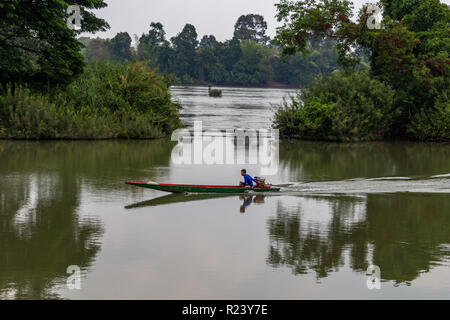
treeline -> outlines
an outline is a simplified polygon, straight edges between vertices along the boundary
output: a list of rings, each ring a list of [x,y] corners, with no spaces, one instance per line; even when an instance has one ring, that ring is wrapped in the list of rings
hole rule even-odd
[[[206,84],[248,86],[287,85],[294,86],[305,85],[319,75],[328,74],[338,68],[335,42],[331,39],[318,38],[312,39],[308,42],[308,52],[297,53],[289,57],[282,57],[280,49],[266,34],[267,24],[262,16],[253,14],[240,16],[234,27],[234,33],[232,39],[223,42],[217,41],[214,35],[205,35],[200,40],[195,27],[190,24],[186,24],[181,32],[168,40],[162,23],[151,22],[148,32],[135,39],[135,46],[132,47],[132,39],[127,32],[118,33],[113,39],[97,39],[79,38],[86,47],[83,52],[87,62],[110,61],[122,62],[137,61],[149,61],[151,66],[159,68],[162,72],[174,75],[182,84]]]
[[[74,30],[66,22],[68,17],[67,10],[72,1],[49,0],[50,1],[8,1],[0,4],[0,139],[98,139],[121,138],[157,138],[166,136],[181,125],[178,111],[181,107],[172,101],[169,89],[171,79],[153,69],[147,64],[139,62],[100,62],[86,65],[82,52],[83,46],[78,39],[81,32],[105,31],[109,26],[107,22],[96,17],[89,9],[100,9],[106,6],[106,2],[99,0],[84,0],[81,11],[83,17],[81,30]],[[121,51],[126,52],[119,37],[108,45],[116,55],[112,61],[131,61],[120,57]]]
[[[338,49],[338,60],[343,69],[327,77],[320,78],[279,109],[275,121],[275,127],[279,128],[282,136],[306,139],[344,141],[376,140],[396,138],[408,138],[431,141],[450,141],[450,39],[449,34],[450,8],[437,0],[382,0],[379,7],[363,5],[355,22],[352,18],[351,2],[344,0],[330,2],[323,0],[299,0],[277,4],[279,20],[289,19],[288,23],[278,30],[276,41],[282,45],[285,54],[308,50],[310,39],[321,36],[333,39]],[[366,71],[357,71],[360,65],[359,52],[367,52],[371,67]],[[373,23],[373,15],[376,9],[384,11],[379,25]]]

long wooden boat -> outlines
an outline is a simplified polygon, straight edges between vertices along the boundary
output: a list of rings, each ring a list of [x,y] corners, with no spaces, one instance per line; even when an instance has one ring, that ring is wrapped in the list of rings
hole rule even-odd
[[[133,182],[127,181],[125,183],[130,185],[157,190],[174,193],[210,193],[233,194],[239,194],[250,193],[254,192],[259,193],[276,192],[280,191],[280,188],[274,188],[267,186],[260,188],[253,188],[249,189],[238,186],[230,186],[208,185],[197,185],[175,184],[164,184],[153,182]]]

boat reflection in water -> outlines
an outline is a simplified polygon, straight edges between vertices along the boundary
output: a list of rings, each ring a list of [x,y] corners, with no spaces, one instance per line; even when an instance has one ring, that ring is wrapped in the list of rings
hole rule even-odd
[[[228,197],[229,198],[236,196],[231,194],[172,194],[163,196],[140,202],[125,206],[125,209],[132,209],[137,208],[157,206],[177,203],[181,203],[197,201],[215,199]],[[242,195],[238,197],[243,203],[239,209],[241,213],[245,213],[245,209],[253,203],[259,204],[263,204],[265,199],[266,195]]]
[[[240,211],[241,213],[245,213],[246,208],[252,204],[252,203],[263,204],[264,202],[264,195],[255,195],[257,196],[251,195],[246,195],[242,196],[239,196],[239,200],[243,200],[243,204],[240,207]]]
[[[140,202],[133,204],[125,206],[125,209],[130,209],[146,207],[157,206],[176,203],[182,203],[187,202],[204,200],[218,198],[229,197],[233,195],[224,194],[226,195],[219,194],[171,194],[167,195]]]

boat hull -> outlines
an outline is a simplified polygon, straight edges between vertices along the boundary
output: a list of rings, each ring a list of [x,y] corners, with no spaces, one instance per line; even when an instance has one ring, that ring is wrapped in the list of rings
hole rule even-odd
[[[209,193],[232,194],[242,194],[251,192],[260,193],[264,193],[277,192],[281,190],[278,188],[265,187],[263,188],[251,188],[251,189],[233,186],[221,186],[199,185],[187,185],[165,184],[154,183],[132,182],[124,182],[127,184],[139,187],[168,192],[175,193]]]

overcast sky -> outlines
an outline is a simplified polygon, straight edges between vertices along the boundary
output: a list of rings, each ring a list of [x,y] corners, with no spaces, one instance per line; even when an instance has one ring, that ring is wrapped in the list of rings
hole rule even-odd
[[[267,34],[272,38],[275,34],[277,23],[275,18],[276,10],[274,4],[280,0],[105,0],[109,7],[96,11],[96,15],[108,21],[111,27],[108,32],[97,33],[93,36],[104,38],[111,38],[119,32],[128,32],[132,38],[134,33],[140,36],[148,31],[151,22],[162,22],[168,39],[180,32],[186,23],[194,24],[200,39],[204,34],[213,34],[220,42],[232,37],[235,22],[240,15],[252,13],[263,15],[268,24]],[[364,0],[354,0],[355,7],[359,8],[363,3],[376,1]],[[442,1],[449,4],[450,0]],[[92,33],[85,35],[93,37]]]

